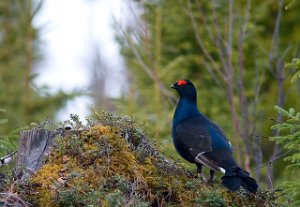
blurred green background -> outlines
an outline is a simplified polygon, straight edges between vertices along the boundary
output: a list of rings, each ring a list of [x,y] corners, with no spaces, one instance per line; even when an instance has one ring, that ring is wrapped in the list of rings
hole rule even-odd
[[[198,91],[198,107],[207,116],[221,126],[233,144],[236,158],[242,166],[251,172],[261,185],[271,187],[288,180],[292,180],[299,176],[299,172],[294,173],[285,170],[283,159],[279,159],[272,165],[261,167],[264,163],[279,156],[284,152],[281,146],[269,141],[270,136],[280,135],[278,131],[271,130],[271,126],[284,121],[283,117],[274,110],[275,105],[286,108],[293,107],[299,112],[300,82],[291,83],[290,79],[296,71],[292,69],[286,70],[283,65],[299,56],[300,13],[298,1],[268,0],[264,1],[252,0],[233,1],[167,0],[122,1],[122,5],[127,11],[127,15],[121,18],[128,18],[125,24],[111,17],[111,25],[115,32],[113,37],[117,43],[122,60],[123,70],[117,71],[110,67],[113,61],[100,57],[107,49],[100,45],[90,52],[91,58],[84,76],[88,77],[89,87],[82,87],[78,84],[77,90],[68,91],[63,89],[53,92],[49,86],[36,84],[36,79],[43,74],[41,61],[47,58],[47,54],[43,53],[41,40],[46,33],[33,23],[43,9],[45,1],[23,0],[1,0],[0,6],[0,157],[16,149],[17,145],[19,128],[28,126],[33,122],[43,122],[47,117],[60,123],[58,113],[65,110],[66,104],[79,97],[89,97],[91,107],[87,107],[87,111],[97,108],[135,116],[142,122],[150,137],[162,151],[184,162],[176,153],[172,144],[171,133],[172,118],[178,99],[177,93],[168,87],[178,79],[189,79],[195,83]],[[112,77],[112,73],[121,73],[122,81],[106,81]],[[119,87],[123,91],[116,96],[110,96],[109,91]],[[67,82],[72,80],[72,74],[65,77]],[[83,4],[91,4],[92,1],[82,1]],[[74,107],[71,112],[78,113]],[[61,7],[59,1],[56,7]],[[71,3],[68,9],[73,9]],[[37,63],[40,69],[36,70]],[[54,78],[51,82],[56,83]]]

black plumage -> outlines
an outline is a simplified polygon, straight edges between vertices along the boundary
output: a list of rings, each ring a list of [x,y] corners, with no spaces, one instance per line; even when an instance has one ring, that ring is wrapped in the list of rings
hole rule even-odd
[[[234,191],[238,190],[242,185],[247,190],[254,193],[258,190],[258,186],[255,180],[249,176],[249,173],[243,170],[235,161],[233,157],[231,145],[228,139],[220,127],[205,116],[197,109],[197,92],[192,82],[188,80],[179,80],[170,87],[176,89],[180,97],[173,119],[172,134],[174,144],[177,151],[182,157],[188,161],[197,165],[197,171],[201,174],[203,165],[210,168],[210,178],[212,181],[215,171],[219,171],[225,174],[222,178],[222,184],[230,190]]]

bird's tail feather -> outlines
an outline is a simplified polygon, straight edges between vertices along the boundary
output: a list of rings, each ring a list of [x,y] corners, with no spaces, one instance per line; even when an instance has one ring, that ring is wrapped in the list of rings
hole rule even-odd
[[[238,167],[234,167],[226,170],[225,176],[222,177],[222,184],[229,189],[229,190],[234,191],[238,190],[240,187],[241,186],[247,190],[248,191],[254,193],[256,193],[258,188],[258,185],[254,179],[250,177],[248,172],[245,171]]]

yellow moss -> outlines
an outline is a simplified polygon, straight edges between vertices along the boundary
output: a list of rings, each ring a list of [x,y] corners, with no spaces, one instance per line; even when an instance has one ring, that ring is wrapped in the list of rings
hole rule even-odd
[[[56,180],[60,177],[58,172],[62,169],[62,165],[52,164],[45,164],[37,173],[37,175],[33,177],[31,181],[37,185],[37,190],[38,194],[34,196],[34,200],[36,200],[40,207],[41,206],[47,206],[51,204],[52,202],[52,197],[51,188]],[[50,205],[53,206],[55,205]]]
[[[83,146],[84,150],[89,151],[98,150],[98,147],[93,144],[86,143],[85,142]]]
[[[92,132],[99,132],[101,134],[110,134],[111,132],[111,127],[107,126],[99,125],[95,125],[97,126],[93,126],[91,129]]]
[[[37,173],[37,175],[32,178],[32,181],[43,186],[48,186],[52,184],[53,183],[53,179],[56,179],[60,177],[59,175],[59,171],[62,169],[62,165],[53,164],[48,163],[50,164],[45,164]]]
[[[96,173],[94,168],[91,166],[87,168],[84,175],[83,179],[84,183],[88,184],[89,190],[91,190],[95,188],[96,187],[102,186],[100,185],[103,184],[105,179],[104,178],[104,177]]]
[[[143,199],[152,202],[156,199],[163,200],[163,195],[169,194],[176,206],[196,206],[195,198],[205,196],[199,192],[210,190],[201,183],[194,179],[183,176],[174,176],[162,171],[158,166],[156,158],[152,156],[146,157],[143,162],[139,161],[139,156],[137,152],[132,151],[128,143],[118,134],[116,130],[108,126],[96,125],[78,138],[78,149],[71,151],[75,148],[69,146],[73,144],[71,137],[65,137],[61,142],[63,149],[67,149],[63,155],[58,149],[54,148],[49,158],[49,163],[43,166],[32,180],[33,183],[38,184],[36,189],[39,193],[36,197],[38,205],[43,206],[53,206],[57,205],[57,191],[53,189],[53,185],[58,178],[64,177],[65,181],[65,186],[59,186],[66,189],[76,188],[80,195],[84,196],[95,191],[100,191],[103,193],[97,197],[97,205],[108,206],[108,202],[104,198],[114,192],[116,187],[111,178],[114,176],[119,176],[127,182],[134,183],[137,194],[143,195]],[[219,191],[212,189],[216,194],[221,195],[226,203],[230,203],[235,202],[241,204],[241,199],[234,194],[223,189]],[[187,182],[191,183],[191,187],[186,187]]]
[[[51,176],[56,179],[60,168],[61,169],[65,169],[62,174],[66,177],[75,172],[81,175],[73,178],[68,183],[68,187],[75,186],[80,190],[84,190],[79,186],[84,186],[91,190],[96,189],[102,186],[107,178],[116,175],[120,175],[132,182],[137,181],[139,182],[139,190],[149,191],[149,187],[154,188],[161,188],[161,186],[165,186],[167,188],[171,188],[174,183],[176,178],[168,176],[164,177],[160,175],[159,171],[155,165],[155,160],[152,156],[147,157],[143,163],[137,162],[137,156],[130,148],[127,142],[113,131],[109,126],[94,126],[89,132],[84,135],[88,136],[82,146],[82,157],[75,158],[69,155],[58,155],[54,153],[51,160],[52,163],[57,163],[52,167],[56,169],[52,171],[56,176]],[[103,147],[108,147],[110,144],[111,151],[103,155],[104,156],[93,161],[93,158],[89,157],[90,153],[103,151]],[[51,181],[48,186],[44,186],[43,190],[46,200],[40,200],[41,205],[51,201],[51,192],[47,196],[45,192],[49,192],[51,187]],[[48,176],[47,165],[37,173],[41,175],[36,177],[35,182],[42,181],[37,178],[43,179]],[[150,200],[155,199],[150,190],[149,196]],[[97,143],[103,141],[105,146],[97,145]],[[68,145],[67,137],[64,141],[65,145]],[[94,167],[90,165],[94,162]],[[103,204],[107,204],[106,203],[103,199]],[[82,167],[86,165],[89,167]]]

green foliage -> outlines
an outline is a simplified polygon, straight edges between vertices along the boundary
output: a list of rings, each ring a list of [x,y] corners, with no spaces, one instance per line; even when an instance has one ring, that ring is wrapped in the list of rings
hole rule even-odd
[[[299,174],[300,172],[300,138],[299,140],[300,134],[300,113],[296,112],[294,108],[290,108],[289,110],[286,110],[275,105],[275,109],[280,113],[287,118],[286,122],[282,123],[275,124],[272,128],[280,131],[282,135],[270,138],[273,141],[275,141],[283,146],[287,150],[291,152],[283,159],[288,162],[286,169]],[[299,206],[300,202],[300,184],[298,180],[293,182],[285,182],[282,186],[284,190],[288,195],[292,197],[294,201],[292,206]]]
[[[300,59],[296,58],[294,58],[291,63],[287,63],[285,66],[286,69],[295,69],[297,70],[295,74],[293,76],[291,80],[292,83],[296,82],[296,80],[300,78]]]
[[[198,195],[195,199],[196,206],[199,207],[203,206],[212,207],[221,207],[225,206],[225,202],[223,198],[222,199],[222,195],[210,190],[209,190],[202,192],[202,194],[203,196]]]
[[[17,150],[17,144],[20,130],[27,129],[27,128],[23,127],[25,128],[19,128],[15,129],[8,133],[4,135],[3,134],[1,135],[0,133],[0,157],[4,156],[16,150]],[[3,125],[7,123],[9,121],[6,119],[0,119],[0,130],[3,126]],[[0,110],[0,114],[4,114],[6,111],[7,110],[1,109]]]
[[[108,206],[113,207],[120,207],[125,205],[125,197],[121,191],[117,189],[113,192],[109,194],[105,197],[105,199],[108,203]]]
[[[16,150],[17,150],[18,144],[19,134],[20,130],[25,129],[27,128],[19,128],[11,132],[7,135],[3,136],[0,137],[0,157],[3,156],[4,156]]]
[[[41,9],[43,0],[39,1],[27,0],[22,1],[16,0],[3,0],[0,4],[0,32],[1,36],[0,41],[0,108],[6,108],[5,116],[6,122],[0,129],[0,134],[6,134],[17,128],[28,125],[32,122],[43,120],[48,117],[53,119],[56,112],[64,106],[67,100],[74,98],[79,93],[67,93],[60,91],[50,94],[46,86],[38,87],[34,84],[35,79],[38,75],[34,69],[36,64],[42,59],[39,48],[40,44],[40,28],[35,27],[32,23]]]
[[[285,7],[286,10],[288,10],[296,6],[299,2],[295,0],[290,0],[286,6]]]
[[[78,191],[75,187],[68,189],[59,191],[58,196],[58,202],[60,206],[78,207],[82,206],[84,204],[82,198],[82,197]]]
[[[1,117],[0,121],[0,125],[7,123],[9,121],[6,119],[2,119]],[[6,110],[5,109],[1,109],[0,107],[0,114],[2,114],[6,112]]]

